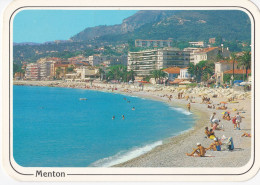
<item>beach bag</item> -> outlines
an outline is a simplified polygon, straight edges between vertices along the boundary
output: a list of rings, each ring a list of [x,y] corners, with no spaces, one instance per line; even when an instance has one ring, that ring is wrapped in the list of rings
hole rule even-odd
[[[221,151],[221,146],[219,145],[217,146],[216,147],[217,151]]]
[[[234,150],[234,145],[232,137],[229,137],[228,140],[228,149],[230,150]]]
[[[215,139],[215,136],[214,135],[210,135],[210,137],[209,138],[213,140]]]

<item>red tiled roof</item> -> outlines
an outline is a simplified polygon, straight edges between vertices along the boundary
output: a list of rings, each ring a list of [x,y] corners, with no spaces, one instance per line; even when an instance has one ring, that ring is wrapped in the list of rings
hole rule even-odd
[[[222,61],[217,61],[220,63],[233,63],[233,60],[220,60]],[[236,60],[235,63],[238,63]]]
[[[246,73],[246,69],[235,69],[234,72],[234,74],[245,74]],[[229,71],[225,71],[224,74],[233,74],[233,70],[227,70]],[[250,68],[248,71],[248,74],[252,73],[251,72]]]
[[[165,72],[169,74],[180,74],[180,69],[182,68],[176,67],[169,67],[171,68],[167,68],[163,70]]]
[[[219,47],[213,47],[209,48],[206,48],[201,51],[202,52],[209,52],[214,50],[218,48]]]

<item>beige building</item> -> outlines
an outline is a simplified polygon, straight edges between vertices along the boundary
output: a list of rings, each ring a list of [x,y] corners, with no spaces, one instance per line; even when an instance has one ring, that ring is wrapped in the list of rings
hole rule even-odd
[[[186,51],[182,51],[176,48],[164,48],[162,49],[158,49],[148,50],[137,52],[129,52],[128,55],[128,63],[127,67],[128,71],[133,70],[137,75],[138,76],[145,76],[150,75],[151,71],[155,70],[159,70],[164,68],[173,67],[179,67],[183,68],[188,66],[190,61],[190,52]]]
[[[216,62],[215,65],[215,75],[217,82],[223,83],[221,82],[223,82],[224,72],[226,71],[233,70],[233,61],[231,60],[221,60],[223,61]],[[234,69],[238,69],[238,62],[236,61],[234,61]]]
[[[86,81],[91,80],[97,78],[98,78],[99,69],[97,68],[89,67],[85,66],[81,66],[81,67],[75,69],[76,73],[66,74],[66,81]]]
[[[212,60],[216,59],[217,55],[220,54],[225,58],[228,57],[230,57],[230,52],[228,48],[224,49],[226,48],[213,47],[209,47],[211,48],[206,48],[199,51],[197,51],[192,54],[191,53],[193,60],[194,61],[192,61],[195,65],[199,63],[200,61],[207,60]]]

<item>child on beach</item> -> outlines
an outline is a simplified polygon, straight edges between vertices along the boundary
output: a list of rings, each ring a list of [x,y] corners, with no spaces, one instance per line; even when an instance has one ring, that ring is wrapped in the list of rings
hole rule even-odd
[[[197,148],[192,150],[194,151],[193,152],[189,154],[190,153],[186,153],[187,156],[202,157],[204,157],[206,152],[205,148],[203,146],[202,147],[200,143],[197,143]]]

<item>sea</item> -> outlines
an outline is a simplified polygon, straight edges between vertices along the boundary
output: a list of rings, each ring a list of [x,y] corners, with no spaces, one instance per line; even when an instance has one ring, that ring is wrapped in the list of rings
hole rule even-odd
[[[129,160],[145,153],[160,145],[166,140],[171,137],[176,136],[192,128],[195,122],[196,116],[184,109],[170,106],[166,103],[159,101],[120,94],[81,89],[50,87],[26,86],[19,86],[13,85],[13,157],[17,164],[24,167],[108,167]]]

